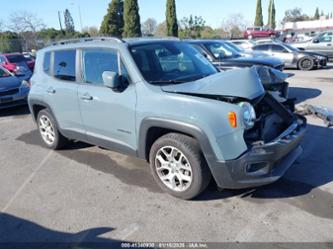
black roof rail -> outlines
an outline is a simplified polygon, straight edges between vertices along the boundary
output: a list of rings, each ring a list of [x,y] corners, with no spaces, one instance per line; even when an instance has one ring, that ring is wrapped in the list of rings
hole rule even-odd
[[[62,40],[55,42],[51,42],[50,44],[51,46],[62,45],[77,43],[87,42],[96,41],[109,41],[119,43],[125,43],[125,41],[119,38],[115,37],[83,37],[85,38],[70,39],[66,40]]]
[[[162,40],[175,40],[180,41],[181,39],[177,37],[169,36],[165,36],[167,37],[133,37],[124,39],[124,42],[129,42],[142,41],[157,40],[155,41]]]

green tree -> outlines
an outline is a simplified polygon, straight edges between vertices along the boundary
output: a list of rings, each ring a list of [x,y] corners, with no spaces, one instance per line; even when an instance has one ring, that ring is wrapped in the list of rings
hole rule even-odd
[[[181,28],[179,36],[182,38],[190,38],[194,39],[197,38],[201,38],[201,33],[205,28],[205,20],[200,16],[194,16],[194,18],[191,14],[189,18],[185,17],[181,20]]]
[[[22,50],[22,42],[20,38],[17,33],[7,31],[6,32],[0,33],[0,52],[2,53],[21,52]]]
[[[107,12],[107,14],[105,15],[100,28],[100,33],[104,35],[114,36],[119,37],[121,37],[124,30],[124,14],[123,16],[124,8],[124,1],[122,0],[112,0],[109,4]]]
[[[256,11],[256,15],[254,24],[255,26],[259,26],[262,27],[264,25],[263,20],[262,8],[262,4],[261,0],[257,0]]]
[[[303,13],[302,14],[302,9],[298,8],[296,8],[292,9],[286,10],[285,15],[282,21],[282,23],[290,22],[294,22],[305,21],[312,19],[310,17]]]
[[[314,17],[315,20],[319,20],[320,18],[319,8],[317,6]]]
[[[66,32],[70,33],[74,33],[75,32],[75,28],[73,19],[68,9],[66,9],[64,13],[64,17],[65,25]]]
[[[125,22],[123,36],[126,37],[141,37],[141,25],[140,21],[139,8],[137,0],[125,0],[124,3],[124,24]]]
[[[170,36],[178,37],[178,25],[176,11],[176,5],[175,0],[167,0],[166,9],[166,19],[167,31],[167,35]]]
[[[269,26],[273,29],[277,28],[276,27],[276,11],[275,4],[274,0],[272,0],[271,16],[271,26]]]
[[[270,27],[271,27],[272,15],[272,2],[273,4],[272,0],[269,1],[268,13],[268,17],[267,26]]]

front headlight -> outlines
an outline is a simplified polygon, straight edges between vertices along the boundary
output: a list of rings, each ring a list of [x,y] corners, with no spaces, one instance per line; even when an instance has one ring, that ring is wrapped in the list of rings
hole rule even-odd
[[[21,84],[21,88],[22,87],[30,88],[31,86],[32,85],[28,82],[30,81],[24,80],[23,80]]]
[[[256,115],[255,110],[251,104],[246,102],[242,102],[238,104],[241,108],[241,116],[240,116],[245,128],[246,129],[248,130],[254,127],[256,119]]]

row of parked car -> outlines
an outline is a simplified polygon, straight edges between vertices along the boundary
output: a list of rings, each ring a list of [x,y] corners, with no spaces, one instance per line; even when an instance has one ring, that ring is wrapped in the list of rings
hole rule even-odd
[[[282,71],[286,68],[293,68],[303,70],[311,70],[326,66],[329,58],[325,55],[320,53],[305,51],[274,39],[263,39],[259,40],[233,40],[229,41],[225,40],[185,40],[184,42],[189,44],[199,51],[205,57],[217,68],[222,71],[239,68],[246,68],[254,66],[267,66]],[[4,108],[13,105],[17,105],[21,104],[21,97],[18,92],[12,97],[7,95],[15,92],[7,91],[11,86],[8,82],[12,81],[14,87],[17,80],[27,82],[31,78],[35,63],[35,57],[28,53],[14,53],[10,54],[0,54],[0,70],[3,72],[0,81],[6,81],[6,88],[3,83],[0,89],[0,96],[7,96],[4,98],[0,99],[0,108]]]
[[[27,99],[30,88],[30,79],[34,70],[35,64],[35,58],[32,54],[28,53],[10,53],[8,54],[0,54],[0,109],[4,109],[10,107],[25,105],[27,104]]]

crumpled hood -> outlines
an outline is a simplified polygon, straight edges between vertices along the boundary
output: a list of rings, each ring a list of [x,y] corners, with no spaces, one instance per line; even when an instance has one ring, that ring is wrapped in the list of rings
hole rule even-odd
[[[202,79],[196,81],[179,84],[162,86],[162,90],[166,92],[174,93],[178,93],[200,95],[222,96],[229,97],[238,97],[246,99],[251,100],[260,96],[264,94],[265,91],[262,83],[259,77],[256,66],[251,68],[243,69],[239,69],[218,73]]]
[[[6,91],[6,90],[19,87],[21,85],[21,81],[18,78],[11,76],[7,77],[4,77],[0,78],[0,91]]]
[[[290,73],[285,73],[275,69],[268,67],[256,67],[257,71],[262,83],[265,85],[265,84],[270,85],[275,84],[279,84],[285,82],[287,78],[294,76],[294,74]]]

